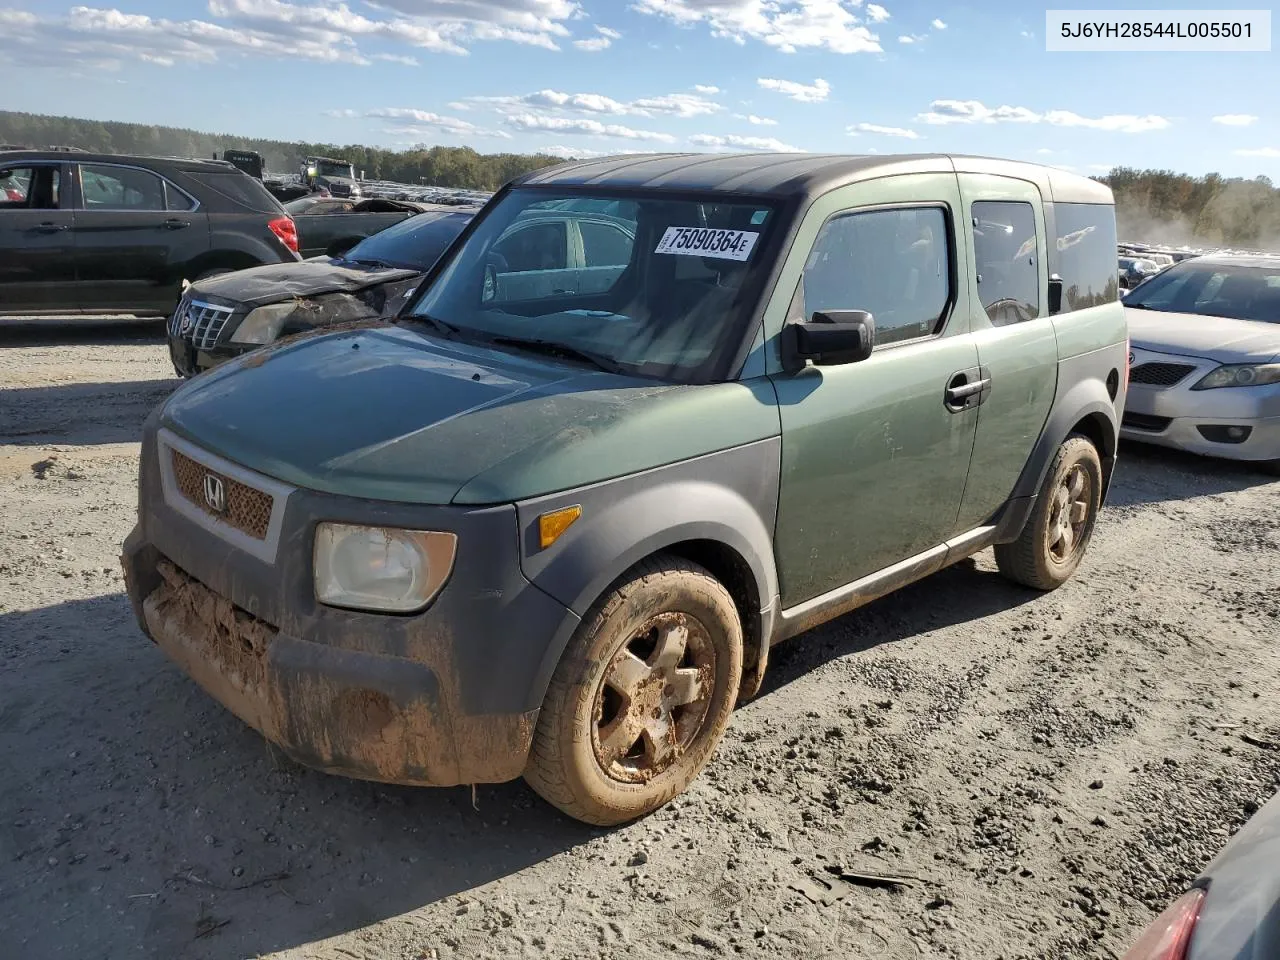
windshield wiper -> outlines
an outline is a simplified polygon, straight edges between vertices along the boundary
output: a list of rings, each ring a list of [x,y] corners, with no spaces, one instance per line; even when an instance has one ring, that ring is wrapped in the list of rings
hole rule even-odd
[[[486,338],[485,343],[511,346],[531,352],[566,358],[588,363],[603,371],[616,374],[630,375],[631,371],[624,365],[608,356],[555,341],[522,338],[510,336],[495,336]]]
[[[396,265],[384,260],[373,258],[354,258],[346,257],[346,262],[381,268],[396,269]]]
[[[414,313],[394,318],[396,322],[422,322],[433,327],[448,339],[459,339],[460,328],[454,325],[424,313]]]

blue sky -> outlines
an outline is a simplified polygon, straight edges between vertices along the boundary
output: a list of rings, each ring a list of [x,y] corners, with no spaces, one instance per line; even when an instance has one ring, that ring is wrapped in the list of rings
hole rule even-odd
[[[0,85],[5,109],[180,126],[252,136],[406,147],[422,142],[472,146],[482,152],[547,150],[571,155],[663,150],[770,150],[979,153],[1058,164],[1089,175],[1119,165],[1280,179],[1280,130],[1274,96],[1280,76],[1275,53],[1048,54],[1044,48],[1044,7],[1000,0],[977,3],[846,0],[165,0],[84,0],[0,0]],[[1210,3],[1127,4],[1127,8],[1210,8]]]

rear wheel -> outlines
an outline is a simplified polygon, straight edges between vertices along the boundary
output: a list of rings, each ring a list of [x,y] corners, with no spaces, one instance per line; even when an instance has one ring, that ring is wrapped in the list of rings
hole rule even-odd
[[[1011,580],[1039,590],[1053,590],[1071,577],[1080,564],[1092,535],[1101,501],[1102,479],[1101,463],[1096,448],[1084,437],[1072,436],[1060,447],[1043,484],[1031,515],[1018,540],[994,547],[999,572]]]
[[[742,633],[736,607],[727,590],[705,569],[676,557],[655,557],[643,562],[596,606],[579,627],[556,670],[540,714],[525,779],[543,798],[574,818],[597,825],[618,825],[649,813],[683,791],[706,764],[727,725],[737,694],[742,668]]]

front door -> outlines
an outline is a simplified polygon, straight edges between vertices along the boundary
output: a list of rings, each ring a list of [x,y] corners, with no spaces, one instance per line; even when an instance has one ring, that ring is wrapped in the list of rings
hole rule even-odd
[[[122,165],[85,163],[79,166],[80,203],[75,222],[76,248],[79,296],[84,312],[113,312],[161,315],[171,312],[179,294],[180,278],[173,272],[209,248],[207,217],[193,210],[194,202],[151,171]]]
[[[775,541],[783,607],[793,606],[909,558],[945,541],[954,529],[971,456],[980,394],[958,397],[953,388],[979,380],[977,352],[969,336],[967,290],[959,281],[968,264],[956,225],[962,212],[954,174],[921,174],[853,185],[824,196],[806,215],[791,256],[807,254],[790,314],[799,319],[823,310],[868,310],[876,322],[876,347],[868,360],[841,366],[812,367],[773,376],[779,402],[782,436],[782,479]],[[791,259],[782,273],[783,293],[796,280]]]
[[[57,163],[27,164],[0,169],[0,314],[75,312],[74,286],[73,213],[65,201],[64,169]]]
[[[990,381],[990,393],[979,411],[974,455],[957,524],[957,533],[990,521],[1012,493],[1049,416],[1056,391],[1057,339],[1047,309],[1046,232],[1039,189],[1028,181],[977,173],[960,173],[959,182],[965,205],[965,231],[974,256],[974,266],[962,280],[970,286],[970,326],[982,365]]]

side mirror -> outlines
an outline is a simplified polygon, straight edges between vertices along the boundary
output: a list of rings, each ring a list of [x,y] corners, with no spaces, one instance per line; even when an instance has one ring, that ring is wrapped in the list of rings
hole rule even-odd
[[[1049,315],[1055,315],[1060,313],[1062,307],[1063,291],[1064,287],[1062,278],[1058,274],[1053,274],[1049,276],[1048,285],[1048,311]]]
[[[486,303],[493,300],[497,296],[498,274],[497,266],[492,262],[487,262],[484,268],[483,284],[481,301]]]
[[[809,321],[790,324],[788,328],[793,331],[794,352],[801,359],[810,359],[817,365],[837,365],[866,360],[874,350],[875,338],[874,318],[870,312],[859,310],[836,311],[814,312]]]

